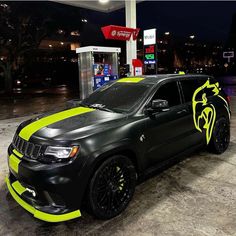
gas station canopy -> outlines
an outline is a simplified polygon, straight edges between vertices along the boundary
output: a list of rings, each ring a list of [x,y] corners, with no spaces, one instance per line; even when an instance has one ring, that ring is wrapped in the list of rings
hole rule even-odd
[[[65,4],[74,6],[79,7],[85,8],[87,9],[94,10],[102,12],[106,12],[106,13],[114,11],[124,7],[125,5],[125,1],[111,1],[111,0],[106,2],[98,1],[99,0],[95,1],[89,0],[91,1],[84,1],[78,0],[74,1],[60,0],[56,2],[59,2]]]
[[[125,9],[126,27],[129,28],[136,29],[136,3],[144,1],[145,0],[126,0],[122,1],[108,0],[95,0],[85,1],[77,0],[73,1],[63,0],[52,0],[63,4],[64,4],[85,8],[102,12],[111,12],[121,8],[125,7]],[[131,70],[131,74],[133,73],[132,62],[133,59],[137,59],[137,44],[135,40],[127,40],[126,43],[126,64],[130,65]]]

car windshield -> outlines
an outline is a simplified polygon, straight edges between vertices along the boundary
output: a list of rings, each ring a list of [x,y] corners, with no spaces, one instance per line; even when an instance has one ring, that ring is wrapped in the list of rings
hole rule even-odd
[[[81,105],[82,105],[108,111],[122,113],[127,113],[133,111],[141,101],[144,96],[148,90],[150,90],[153,85],[149,84],[139,83],[133,83],[118,82],[114,83],[105,85],[97,90],[93,93],[87,98],[82,101]]]

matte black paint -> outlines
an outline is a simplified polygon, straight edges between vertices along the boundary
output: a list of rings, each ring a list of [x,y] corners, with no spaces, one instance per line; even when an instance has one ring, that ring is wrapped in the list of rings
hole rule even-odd
[[[139,177],[164,164],[168,159],[188,151],[193,151],[205,145],[204,135],[196,130],[193,122],[191,102],[184,104],[184,98],[178,81],[184,79],[207,79],[207,76],[181,75],[162,75],[147,77],[139,83],[148,83],[153,84],[153,87],[134,112],[129,114],[122,114],[103,111],[98,110],[80,115],[55,123],[44,128],[33,134],[29,141],[38,144],[43,145],[44,149],[49,145],[66,146],[80,145],[80,149],[78,155],[68,162],[46,164],[37,160],[23,159],[19,166],[19,174],[10,173],[10,179],[17,179],[27,185],[35,189],[39,195],[38,199],[33,199],[29,196],[23,196],[25,200],[30,202],[35,206],[48,212],[58,214],[81,208],[82,201],[86,195],[86,189],[93,173],[100,163],[110,156],[119,153],[129,156],[134,163]],[[179,95],[182,102],[180,105],[173,107],[168,111],[158,112],[149,117],[145,112],[145,107],[149,102],[152,96],[161,84],[169,81],[177,81],[179,88]],[[64,202],[64,206],[60,208],[50,205],[48,198],[44,195],[46,190],[54,201],[55,199],[54,193]],[[212,101],[217,109],[217,115],[227,117],[227,112],[222,103],[212,97]],[[21,124],[17,130],[18,134],[21,129],[32,121],[32,119]],[[11,144],[8,150],[9,156],[12,152],[13,148]]]

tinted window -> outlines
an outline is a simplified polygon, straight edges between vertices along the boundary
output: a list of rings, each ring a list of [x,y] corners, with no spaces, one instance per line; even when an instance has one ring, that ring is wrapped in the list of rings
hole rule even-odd
[[[176,82],[170,82],[163,85],[158,89],[156,93],[152,99],[152,100],[156,99],[160,99],[167,100],[169,104],[170,108],[172,106],[179,105],[180,103],[180,97],[177,84]]]
[[[193,94],[196,89],[200,86],[200,82],[199,84],[198,80],[190,79],[188,80],[181,81],[181,84],[184,96],[185,102],[189,102],[192,101]]]
[[[132,110],[135,109],[142,99],[153,85],[141,83],[123,83],[118,82],[106,85],[105,85],[93,93],[81,103],[88,106],[95,105],[101,105],[101,106],[112,110],[118,112],[127,112]]]

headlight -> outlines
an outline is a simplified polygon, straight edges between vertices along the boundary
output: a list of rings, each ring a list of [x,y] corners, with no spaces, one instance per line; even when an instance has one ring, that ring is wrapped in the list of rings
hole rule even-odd
[[[70,147],[60,147],[52,146],[48,146],[45,152],[45,155],[50,155],[54,156],[58,158],[64,159],[65,158],[74,157],[77,153],[79,149],[79,147],[78,146]]]

